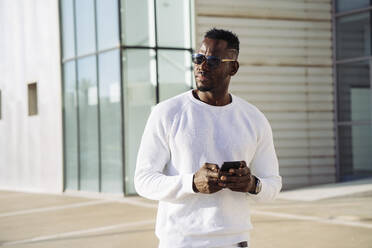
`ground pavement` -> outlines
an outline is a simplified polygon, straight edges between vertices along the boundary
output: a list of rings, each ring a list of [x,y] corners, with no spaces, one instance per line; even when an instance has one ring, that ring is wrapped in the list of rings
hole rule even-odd
[[[119,248],[144,247],[148,248],[157,247],[158,242],[154,234],[154,226],[156,214],[156,202],[149,201],[138,197],[130,197],[122,198],[92,195],[75,195],[70,193],[58,195],[15,192],[2,190],[0,194],[0,247],[19,248],[58,248],[62,247],[77,248]],[[344,248],[349,247],[372,248],[372,180],[363,180],[349,183],[335,184],[283,192],[275,202],[267,204],[252,203],[252,220],[254,227],[251,234],[250,247],[263,248],[306,248],[310,247],[323,248]]]

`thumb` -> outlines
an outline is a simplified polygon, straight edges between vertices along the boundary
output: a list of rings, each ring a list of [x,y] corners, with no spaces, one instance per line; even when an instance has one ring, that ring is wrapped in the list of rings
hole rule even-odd
[[[207,163],[205,164],[207,169],[209,169],[213,171],[218,171],[219,169],[219,168],[217,164]]]

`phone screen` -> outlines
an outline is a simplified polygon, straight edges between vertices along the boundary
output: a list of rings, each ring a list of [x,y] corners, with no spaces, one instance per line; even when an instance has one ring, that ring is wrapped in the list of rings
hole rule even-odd
[[[235,169],[239,169],[240,167],[241,162],[239,161],[230,161],[228,162],[224,162],[220,170],[221,171],[227,171],[232,168]]]

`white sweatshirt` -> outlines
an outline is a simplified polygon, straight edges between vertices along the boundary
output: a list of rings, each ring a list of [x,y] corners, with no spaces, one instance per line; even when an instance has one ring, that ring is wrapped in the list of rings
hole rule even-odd
[[[159,247],[163,248],[200,247],[210,247],[230,245],[249,240],[249,231],[252,227],[250,220],[250,214],[248,198],[264,201],[274,200],[281,188],[281,178],[279,174],[277,157],[274,148],[271,128],[267,120],[261,112],[255,107],[237,96],[232,95],[232,102],[224,106],[212,106],[194,98],[191,90],[158,104],[151,113],[144,131],[138,155],[135,176],[135,186],[138,193],[142,196],[159,202],[156,226],[156,234],[160,241]],[[193,175],[206,162],[221,166],[224,161],[238,161],[244,160],[250,168],[253,175],[257,176],[262,182],[262,191],[256,195],[232,191],[227,188],[213,194],[194,193],[192,186]]]

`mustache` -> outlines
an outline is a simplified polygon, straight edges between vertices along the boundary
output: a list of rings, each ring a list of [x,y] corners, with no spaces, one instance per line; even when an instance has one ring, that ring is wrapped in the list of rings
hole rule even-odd
[[[208,72],[202,71],[197,71],[196,74],[198,75],[207,76],[210,74]]]

